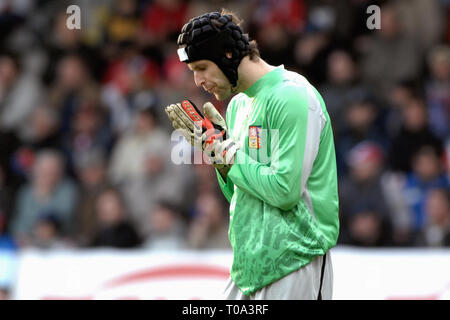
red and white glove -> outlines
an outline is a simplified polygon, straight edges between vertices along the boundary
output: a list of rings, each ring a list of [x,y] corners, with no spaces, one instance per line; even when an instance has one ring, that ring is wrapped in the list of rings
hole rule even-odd
[[[198,147],[208,155],[213,164],[223,164],[227,165],[234,163],[234,155],[238,148],[237,144],[231,139],[226,139],[227,127],[224,119],[211,102],[206,102],[203,106],[205,117],[194,103],[188,100],[184,100],[180,103],[172,104],[166,107],[165,110],[172,123],[173,127],[181,132],[188,142],[195,147]]]

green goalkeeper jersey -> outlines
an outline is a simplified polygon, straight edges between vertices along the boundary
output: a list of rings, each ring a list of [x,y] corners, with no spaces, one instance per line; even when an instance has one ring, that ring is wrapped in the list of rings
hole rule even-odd
[[[226,114],[228,133],[241,147],[236,154],[235,163],[230,170],[226,182],[217,171],[220,187],[230,203],[230,214],[229,237],[234,254],[230,277],[245,295],[249,295],[311,262],[315,256],[324,254],[336,244],[339,230],[337,176],[334,144],[331,123],[323,100],[315,88],[301,75],[286,70],[281,66],[266,74],[244,92],[237,95],[230,101]]]

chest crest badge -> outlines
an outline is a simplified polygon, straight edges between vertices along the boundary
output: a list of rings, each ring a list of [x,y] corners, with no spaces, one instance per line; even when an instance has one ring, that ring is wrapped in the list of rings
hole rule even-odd
[[[249,126],[249,135],[248,133],[249,141],[249,148],[254,149],[260,149],[261,141],[260,142],[261,136],[261,126]]]

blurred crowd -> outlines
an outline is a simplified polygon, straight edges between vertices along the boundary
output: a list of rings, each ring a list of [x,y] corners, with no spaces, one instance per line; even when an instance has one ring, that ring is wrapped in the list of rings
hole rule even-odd
[[[75,1],[7,0],[0,3],[0,249],[15,250],[30,247],[45,249],[108,247],[125,248],[147,248],[151,250],[228,248],[228,204],[218,187],[215,171],[207,164],[178,164],[171,160],[174,151],[189,152],[191,147],[181,139],[175,139],[163,107],[187,97],[200,105],[212,98],[195,86],[192,75],[176,54],[176,39],[183,24],[193,16],[225,7],[237,13],[244,21],[243,26],[258,43],[262,57],[270,64],[284,66],[307,77],[323,96],[332,120],[338,164],[341,229],[339,244],[370,247],[391,246],[450,246],[450,2],[443,0],[401,0],[381,1],[359,0],[251,0],[247,1],[115,0]],[[67,28],[67,6],[77,4],[81,10],[81,30]],[[381,29],[370,30],[367,26],[369,5],[381,7]],[[227,102],[212,101],[224,115]]]

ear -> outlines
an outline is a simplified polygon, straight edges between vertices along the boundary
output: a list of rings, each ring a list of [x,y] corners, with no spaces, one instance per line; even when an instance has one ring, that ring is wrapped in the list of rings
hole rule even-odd
[[[230,52],[226,52],[225,55],[228,59],[231,59],[232,57],[232,53]]]

